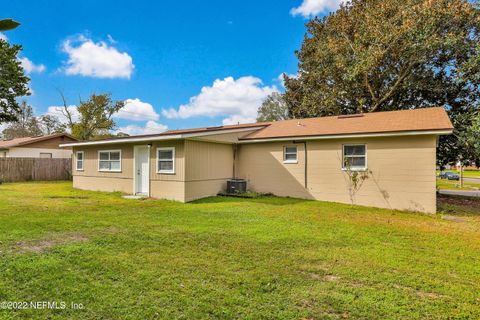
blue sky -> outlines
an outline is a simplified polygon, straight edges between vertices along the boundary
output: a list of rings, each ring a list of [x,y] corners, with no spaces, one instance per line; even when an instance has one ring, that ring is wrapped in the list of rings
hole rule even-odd
[[[83,0],[79,1],[10,1],[2,4],[2,17],[11,17],[23,23],[19,28],[4,34],[10,43],[22,44],[24,49],[20,57],[31,78],[32,95],[26,99],[34,107],[36,114],[53,113],[61,101],[58,90],[63,90],[69,104],[76,105],[80,97],[86,98],[92,93],[110,92],[115,100],[126,100],[126,110],[115,117],[120,131],[132,134],[150,133],[162,130],[243,122],[251,122],[260,103],[272,91],[283,90],[279,75],[283,72],[294,75],[298,69],[294,51],[300,48],[305,29],[304,25],[309,16],[326,14],[338,6],[338,0],[256,1],[101,1]]]

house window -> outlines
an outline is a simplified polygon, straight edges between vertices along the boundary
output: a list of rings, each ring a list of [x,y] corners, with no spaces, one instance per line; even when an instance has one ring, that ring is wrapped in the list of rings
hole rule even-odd
[[[76,152],[76,170],[79,171],[83,171],[84,169],[84,153],[83,151],[80,151]]]
[[[120,172],[121,170],[121,151],[119,150],[107,150],[105,151],[99,151],[99,166],[98,171],[115,172]]]
[[[297,153],[297,146],[285,146],[284,149],[284,153],[283,162],[286,163],[296,163],[298,162]]]
[[[366,170],[367,166],[366,145],[362,144],[356,145],[343,145],[343,168],[344,170],[348,169],[353,170]]]
[[[157,173],[171,173],[169,174],[175,173],[175,148],[171,147],[167,147],[169,148],[157,148]]]
[[[52,153],[40,153],[40,158],[52,158]]]

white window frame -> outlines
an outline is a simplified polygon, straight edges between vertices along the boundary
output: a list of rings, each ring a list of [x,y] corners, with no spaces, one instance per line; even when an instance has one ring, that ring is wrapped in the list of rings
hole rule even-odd
[[[156,150],[156,172],[162,174],[175,174],[175,159],[176,161],[175,152],[175,147],[158,147]],[[160,159],[159,156],[159,151],[172,151],[172,160],[171,158],[172,164],[172,169],[170,170],[160,170],[159,165],[159,161],[170,161],[170,159]]]
[[[283,149],[283,163],[288,164],[294,164],[298,163],[298,146],[296,145],[285,145]],[[294,159],[287,160],[286,157],[287,151],[286,153],[287,148],[295,148],[295,154],[296,158],[293,160]],[[289,152],[288,154],[294,154]]]
[[[101,172],[122,172],[122,151],[119,149],[115,150],[99,150],[98,153],[98,171]],[[106,153],[106,152],[110,153],[115,152],[119,152],[119,159],[120,167],[118,170],[100,169],[100,153]],[[112,160],[108,159],[110,160],[103,160],[106,161],[115,161],[117,160]],[[110,155],[109,153],[109,157],[110,159]]]
[[[43,159],[51,159],[53,158],[53,154],[52,153],[44,152],[40,152],[39,157]],[[42,157],[42,155],[49,155],[49,157]]]
[[[84,151],[77,151],[75,154],[76,171],[84,171],[84,165],[85,155]],[[82,164],[82,168],[80,170],[78,166],[79,161],[78,158],[78,154],[82,154],[82,160],[80,160]]]
[[[365,148],[365,153],[364,155],[360,155],[350,156],[348,157],[354,157],[361,158],[359,157],[365,158],[365,166],[363,167],[350,167],[350,171],[366,171],[368,167],[368,157],[367,144],[343,144],[342,147],[342,170],[347,171],[345,170],[349,170],[345,167],[345,147],[360,146],[364,146]]]

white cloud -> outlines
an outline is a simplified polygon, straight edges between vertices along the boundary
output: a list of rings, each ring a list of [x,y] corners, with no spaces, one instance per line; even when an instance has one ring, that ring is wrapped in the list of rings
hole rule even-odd
[[[322,12],[333,11],[337,9],[344,0],[303,0],[302,4],[299,7],[291,9],[290,13],[294,16],[301,15],[307,18],[314,16]]]
[[[6,35],[4,33],[0,32],[0,39],[6,41],[8,41],[8,39]]]
[[[237,123],[255,122],[258,108],[267,96],[273,92],[278,91],[275,86],[263,86],[261,79],[251,76],[245,76],[236,80],[232,77],[228,77],[222,80],[220,79],[215,80],[212,86],[207,86],[203,87],[198,95],[191,98],[188,104],[182,105],[176,110],[172,108],[167,110],[163,110],[162,113],[166,118],[188,118],[198,116],[225,116],[227,117],[223,120],[224,124]]]
[[[107,38],[111,44],[115,44],[118,42],[109,34],[107,34]]]
[[[142,102],[138,98],[134,99],[129,99],[125,100],[125,105],[119,112],[114,115],[117,118],[125,119],[129,120],[142,121],[152,120],[156,121],[160,119],[159,114],[156,113],[152,105],[148,103]]]
[[[66,124],[67,123],[67,119],[63,112],[61,111],[65,108],[62,106],[49,106],[46,113],[48,115],[56,116],[61,122]],[[73,122],[78,121],[80,116],[75,105],[69,105],[68,108],[72,116],[72,120],[75,121]]]
[[[82,35],[74,39],[68,39],[63,42],[63,51],[69,55],[68,60],[65,64],[64,71],[67,75],[78,75],[102,78],[130,78],[134,68],[132,61],[132,57],[126,52],[120,52],[115,48],[102,41],[96,43],[92,40]]]
[[[143,127],[136,125],[129,125],[122,127],[119,128],[115,131],[133,135],[151,134],[160,133],[166,131],[168,127],[165,125],[158,123],[154,121],[148,121],[144,127]]]
[[[232,116],[226,118],[222,120],[222,124],[225,125],[232,125],[242,123],[252,123],[256,122],[256,119],[257,115],[251,117],[247,116],[236,115],[232,115]]]
[[[19,59],[23,68],[26,72],[27,73],[41,73],[45,71],[46,69],[46,67],[42,64],[37,64],[39,65],[34,64],[31,60],[25,57]]]

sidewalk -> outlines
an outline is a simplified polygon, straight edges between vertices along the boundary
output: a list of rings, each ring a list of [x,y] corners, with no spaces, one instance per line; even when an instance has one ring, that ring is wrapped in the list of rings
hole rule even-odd
[[[480,191],[473,191],[455,190],[439,190],[439,191],[440,194],[449,195],[464,196],[475,197],[480,197]]]

